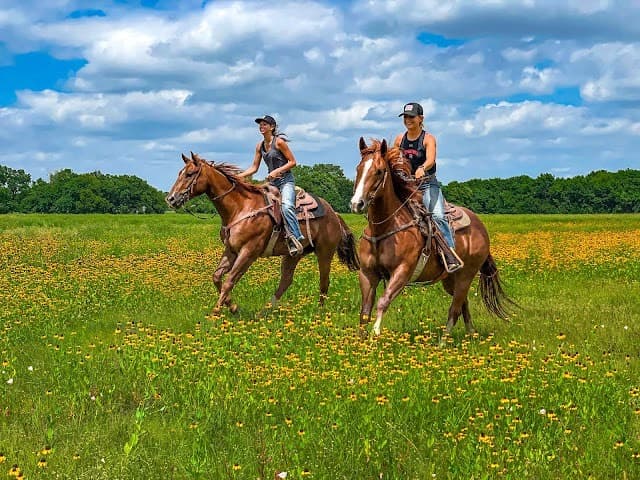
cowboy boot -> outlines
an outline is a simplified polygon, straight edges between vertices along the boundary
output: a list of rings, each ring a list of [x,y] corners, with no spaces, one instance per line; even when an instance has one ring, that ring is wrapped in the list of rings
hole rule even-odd
[[[438,248],[442,261],[447,273],[453,273],[458,270],[462,268],[464,264],[453,248],[450,247],[444,239],[441,232],[438,230],[435,234],[436,242],[439,248]]]
[[[454,249],[451,249],[447,244],[447,247],[440,250],[442,260],[446,270],[449,273],[453,273],[462,268],[464,265],[463,261],[459,258]]]

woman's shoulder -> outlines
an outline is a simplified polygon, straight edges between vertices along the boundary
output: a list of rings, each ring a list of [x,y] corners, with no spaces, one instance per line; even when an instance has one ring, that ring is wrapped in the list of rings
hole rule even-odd
[[[432,133],[425,131],[424,132],[424,144],[435,143],[436,139],[434,135]]]

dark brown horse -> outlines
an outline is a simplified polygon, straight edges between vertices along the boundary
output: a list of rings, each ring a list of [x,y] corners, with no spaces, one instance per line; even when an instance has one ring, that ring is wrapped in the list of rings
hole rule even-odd
[[[281,256],[281,278],[271,303],[277,302],[291,284],[296,267],[303,256],[311,252],[316,254],[320,276],[320,305],[324,302],[328,291],[331,262],[336,250],[340,259],[350,270],[357,270],[359,266],[353,234],[341,218],[324,199],[318,199],[326,214],[310,221],[302,230],[305,235],[303,255],[291,257],[285,241],[283,228],[278,236],[274,236],[275,244],[270,242],[274,228],[274,205],[265,204],[265,193],[268,187],[251,184],[238,176],[241,171],[238,167],[224,163],[218,164],[204,160],[192,152],[190,158],[182,155],[185,165],[166,198],[167,203],[173,208],[178,208],[191,198],[205,193],[213,203],[222,220],[220,234],[225,250],[218,266],[213,275],[213,281],[220,295],[213,312],[218,312],[224,306],[228,306],[233,313],[238,309],[231,301],[231,291],[253,262],[260,256]]]
[[[376,287],[382,279],[386,280],[386,287],[378,302],[373,332],[379,335],[383,316],[390,304],[409,282],[425,282],[431,284],[441,280],[445,290],[453,297],[448,313],[447,332],[451,331],[462,313],[468,334],[475,331],[470,315],[467,295],[473,280],[480,271],[480,290],[483,302],[489,312],[506,319],[505,300],[511,303],[502,290],[496,265],[490,253],[488,232],[477,216],[468,209],[464,209],[470,219],[471,224],[455,233],[456,252],[465,264],[463,268],[451,274],[447,273],[436,253],[435,239],[428,245],[409,206],[410,201],[421,202],[421,192],[407,181],[408,165],[396,147],[388,150],[386,140],[381,141],[374,140],[370,147],[361,137],[359,144],[361,159],[357,167],[355,190],[350,206],[354,212],[367,211],[368,225],[360,242],[359,253],[361,265],[359,276],[362,299],[360,323],[362,333],[369,321],[376,295]]]

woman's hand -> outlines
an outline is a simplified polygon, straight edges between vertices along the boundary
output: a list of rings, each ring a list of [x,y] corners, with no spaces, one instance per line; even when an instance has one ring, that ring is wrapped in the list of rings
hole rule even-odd
[[[424,166],[421,166],[417,168],[415,174],[415,178],[418,179],[422,178],[425,174],[425,171]]]
[[[274,179],[280,178],[281,175],[275,171],[271,172],[267,175],[266,180],[269,181],[276,180]]]

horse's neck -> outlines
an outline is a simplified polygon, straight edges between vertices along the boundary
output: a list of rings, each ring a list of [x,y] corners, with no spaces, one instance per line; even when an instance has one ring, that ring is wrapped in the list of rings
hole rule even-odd
[[[223,226],[231,223],[234,219],[244,208],[248,198],[239,191],[237,185],[235,187],[223,174],[210,172],[209,186],[206,193],[209,198],[212,202],[221,218]]]
[[[384,187],[384,190],[380,196],[373,200],[368,212],[369,225],[373,232],[383,233],[392,229],[399,225],[409,222],[412,218],[408,211],[403,205],[394,190],[390,180]]]

